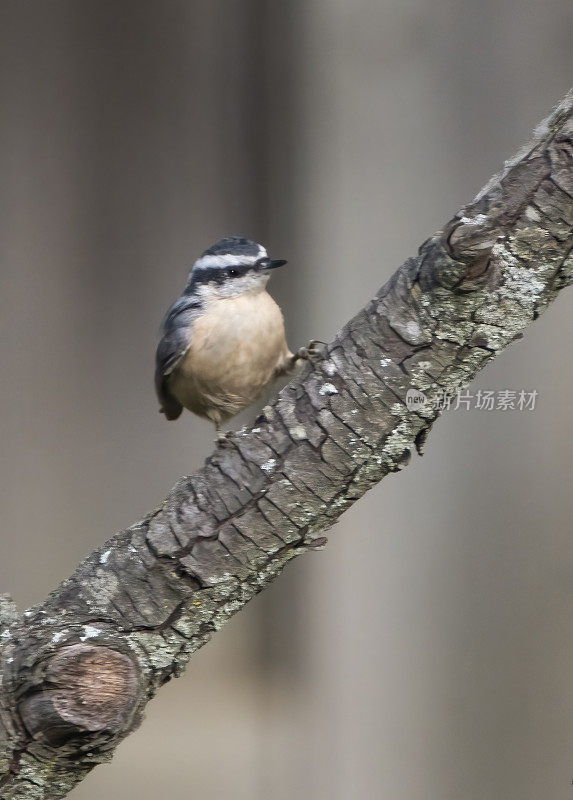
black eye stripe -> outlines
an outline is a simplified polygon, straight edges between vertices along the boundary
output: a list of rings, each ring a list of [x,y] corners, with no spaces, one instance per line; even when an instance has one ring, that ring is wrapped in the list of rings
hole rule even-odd
[[[237,264],[227,267],[204,267],[195,271],[192,275],[191,280],[191,286],[195,286],[203,284],[213,283],[220,285],[230,278],[237,278],[254,269],[254,264]],[[231,271],[235,273],[231,276]]]

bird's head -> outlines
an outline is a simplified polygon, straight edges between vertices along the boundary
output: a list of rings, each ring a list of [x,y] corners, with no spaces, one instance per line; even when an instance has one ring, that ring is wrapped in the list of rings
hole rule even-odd
[[[243,237],[228,237],[222,239],[205,251],[195,263],[190,273],[186,293],[192,293],[207,301],[214,299],[235,297],[245,293],[260,291],[265,288],[272,270],[287,263],[285,260],[272,260],[268,257],[266,249],[261,245]]]

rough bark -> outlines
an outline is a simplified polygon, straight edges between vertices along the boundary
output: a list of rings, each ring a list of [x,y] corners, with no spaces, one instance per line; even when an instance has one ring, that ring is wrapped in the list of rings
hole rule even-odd
[[[573,277],[573,91],[535,132],[534,139],[491,180],[475,199],[433,236],[396,273],[311,364],[268,405],[251,429],[243,429],[224,447],[219,447],[196,475],[181,478],[159,508],[91,554],[45,603],[20,615],[7,598],[0,599],[0,797],[5,798],[62,798],[96,765],[110,758],[117,743],[139,724],[145,704],[165,681],[180,674],[192,653],[300,553],[325,545],[325,533],[348,507],[388,473],[401,470],[422,446],[437,415],[433,402],[438,393],[457,391],[526,328]],[[408,389],[422,390],[429,402],[412,412],[404,402]]]

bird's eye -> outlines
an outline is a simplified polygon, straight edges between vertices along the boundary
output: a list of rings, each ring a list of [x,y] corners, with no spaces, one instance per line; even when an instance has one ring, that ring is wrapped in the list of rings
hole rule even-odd
[[[231,277],[238,277],[240,273],[239,274],[239,270],[232,268],[230,269],[229,269],[227,274]]]

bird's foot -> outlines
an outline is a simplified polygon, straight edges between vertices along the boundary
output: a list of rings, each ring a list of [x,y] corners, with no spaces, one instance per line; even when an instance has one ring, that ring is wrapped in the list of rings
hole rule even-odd
[[[294,363],[300,360],[311,361],[317,360],[323,358],[327,347],[326,343],[316,340],[311,340],[307,346],[299,348],[294,356]]]
[[[217,446],[224,447],[232,447],[232,439],[236,436],[236,432],[231,430],[224,432],[217,428],[217,433],[215,442]]]

